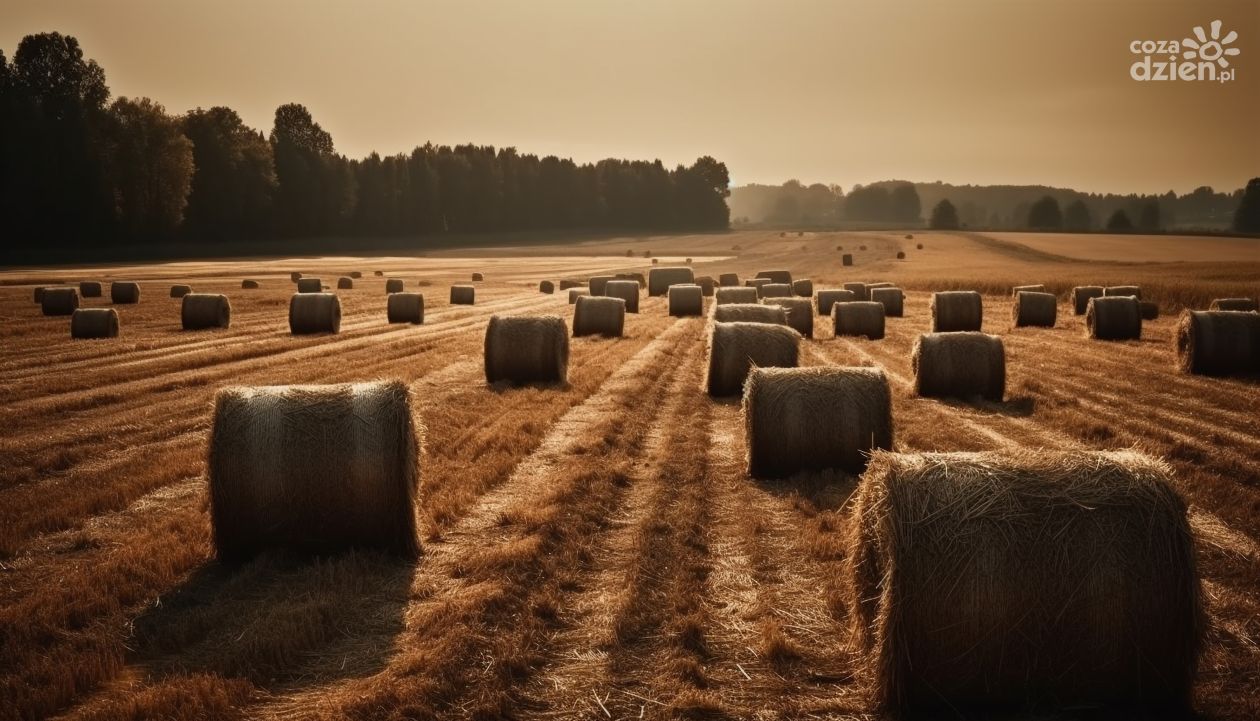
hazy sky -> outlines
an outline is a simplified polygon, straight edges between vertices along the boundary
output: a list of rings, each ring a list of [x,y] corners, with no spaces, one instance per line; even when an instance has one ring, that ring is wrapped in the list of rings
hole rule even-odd
[[[9,57],[25,34],[53,30],[78,36],[88,55],[103,64],[114,95],[150,96],[173,112],[228,104],[256,128],[268,130],[277,104],[303,102],[348,156],[406,151],[419,144],[476,142],[587,161],[605,157],[660,158],[670,166],[708,153],[728,163],[734,183],[785,181],[855,183],[894,178],[962,183],[1042,183],[1097,191],[1184,192],[1203,184],[1233,190],[1260,173],[1260,0],[1068,0],[772,1],[720,0],[348,1],[4,0],[0,4],[0,45]],[[1130,79],[1131,40],[1179,40],[1219,18],[1242,53],[1229,58],[1237,76],[1232,82],[1138,82]]]

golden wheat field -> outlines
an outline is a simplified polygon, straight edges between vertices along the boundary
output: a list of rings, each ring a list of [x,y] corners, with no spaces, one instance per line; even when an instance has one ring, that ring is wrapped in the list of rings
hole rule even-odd
[[[888,319],[885,339],[836,338],[826,317],[802,345],[800,365],[880,366],[890,382],[896,450],[1140,449],[1170,463],[1189,513],[1209,620],[1194,689],[1194,708],[1206,720],[1260,718],[1260,385],[1254,377],[1211,378],[1178,373],[1171,336],[1178,312],[1219,298],[1260,295],[1260,253],[1254,240],[1143,236],[749,231],[436,252],[413,257],[289,258],[5,270],[0,280],[0,719],[875,718],[851,638],[855,603],[843,579],[858,478],[833,470],[766,482],[747,476],[740,400],[714,401],[704,392],[708,317],[670,317],[663,297],[642,297],[621,338],[573,337],[566,385],[487,386],[481,350],[492,314],[560,314],[573,327],[567,292],[539,293],[539,281],[628,272],[682,264],[689,258],[697,276],[785,269],[823,289],[851,281],[890,281],[906,289],[905,317]],[[415,562],[359,550],[314,559],[273,552],[232,567],[213,558],[205,469],[213,396],[225,386],[340,383],[394,378],[408,384],[423,437],[417,519],[423,551]],[[930,290],[975,289],[984,293],[984,329],[1006,343],[1007,384],[1004,402],[929,400],[915,396],[910,346],[929,326]],[[84,307],[109,307],[109,280],[140,282],[141,302],[117,307],[122,328],[116,340],[70,340],[68,318],[41,316],[33,288],[83,280],[106,281],[105,298],[84,298]],[[1089,341],[1066,299],[1071,286],[1134,284],[1162,309],[1136,342]],[[338,277],[363,273],[341,296],[343,318],[337,335],[290,336],[287,318],[294,270],[336,287]],[[182,331],[174,283],[231,297],[233,321],[226,330]],[[1012,328],[1010,288],[1040,283],[1060,297],[1054,328]],[[425,296],[424,324],[387,324],[385,282],[392,277]],[[448,288],[480,272],[475,305],[449,305]]]

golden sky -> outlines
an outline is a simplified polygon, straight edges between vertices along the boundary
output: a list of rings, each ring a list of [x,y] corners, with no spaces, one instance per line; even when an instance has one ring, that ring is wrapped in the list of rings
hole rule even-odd
[[[303,102],[348,156],[406,151],[422,142],[491,144],[585,161],[605,157],[660,158],[670,165],[710,154],[728,163],[734,183],[784,181],[860,183],[893,178],[961,183],[1038,183],[1105,192],[1186,192],[1202,184],[1233,190],[1260,173],[1260,0],[892,0],[696,0],[370,1],[3,0],[0,4],[0,45],[9,57],[23,35],[51,29],[78,36],[88,56],[102,63],[114,95],[150,96],[174,112],[220,104],[233,107],[254,127],[268,130],[277,104]],[[1233,82],[1136,82],[1130,76],[1133,40],[1180,40],[1216,19],[1236,33]]]

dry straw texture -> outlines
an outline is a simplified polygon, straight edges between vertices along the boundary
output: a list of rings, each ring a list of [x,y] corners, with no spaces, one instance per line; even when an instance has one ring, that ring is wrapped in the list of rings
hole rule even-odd
[[[904,294],[901,288],[893,287],[871,287],[870,292],[871,301],[881,303],[884,307],[884,313],[886,317],[904,317]]]
[[[575,306],[572,331],[574,337],[590,335],[600,335],[608,337],[619,337],[623,335],[627,305],[623,299],[618,297],[606,297],[586,296],[578,298]]]
[[[756,304],[759,298],[756,288],[746,287],[721,287],[716,290],[715,294],[716,304],[720,305],[737,303],[746,304]]]
[[[791,284],[794,294],[800,297],[811,298],[814,292],[813,284],[811,279],[797,279]]]
[[[353,289],[354,285],[353,279],[350,277],[341,277],[338,279],[337,288],[340,289]]]
[[[783,283],[767,283],[760,286],[760,293],[762,298],[783,298],[792,297],[795,295],[791,284]]]
[[[493,315],[487,326],[484,348],[484,359],[486,378],[489,383],[504,381],[517,384],[532,383],[562,383],[566,382],[569,353],[568,329],[563,318],[554,315],[536,316],[507,316]]]
[[[852,302],[858,299],[852,291],[837,289],[822,289],[817,291],[816,298],[816,306],[818,315],[830,316],[832,312],[832,308],[835,303],[846,302]]]
[[[79,292],[81,297],[88,298],[101,297],[103,293],[102,283],[95,281],[85,281],[79,283]]]
[[[890,388],[882,369],[826,366],[806,368],[758,368],[751,372],[745,385],[743,399],[748,471],[753,477],[778,478],[809,470],[838,469],[857,474],[865,468],[869,452],[878,449],[891,450],[893,441]]]
[[[1187,311],[1178,318],[1174,339],[1178,357],[1178,366],[1183,372],[1210,375],[1220,375],[1260,373],[1260,314],[1244,311]]]
[[[1075,315],[1083,315],[1086,313],[1090,299],[1098,297],[1103,297],[1105,290],[1102,286],[1078,286],[1073,288],[1072,293],[1072,300]]]
[[[858,488],[846,571],[855,603],[851,620],[863,673],[878,707],[898,717],[925,714],[972,718],[971,712],[1108,707],[1111,713],[1098,718],[1146,718],[1149,711],[1180,714],[1188,710],[1204,625],[1200,585],[1186,509],[1166,464],[1133,451],[1028,451],[1011,453],[875,453]]]
[[[1012,305],[1012,321],[1015,327],[1033,326],[1044,327],[1053,327],[1057,319],[1057,297],[1051,293],[1028,291],[1019,291],[1015,295]]]
[[[245,561],[263,550],[279,548],[306,553],[330,553],[356,548],[380,549],[414,559],[419,552],[415,518],[415,503],[419,481],[420,426],[413,416],[408,387],[399,381],[320,386],[235,387],[222,390],[216,396],[207,467],[211,517],[215,547],[220,560]]]
[[[586,285],[584,282],[574,279],[561,279],[559,286],[560,290],[567,290],[575,288],[580,288]]]
[[[70,327],[71,337],[75,339],[97,339],[118,337],[119,331],[119,318],[117,312],[111,308],[79,308],[72,313]]]
[[[471,281],[475,282],[479,282],[484,280],[483,274],[479,272],[475,272],[471,274]]]
[[[71,315],[78,308],[80,303],[78,289],[71,287],[48,287],[43,289],[40,302],[42,314],[46,316],[64,316]]]
[[[1209,306],[1209,310],[1216,311],[1257,311],[1260,307],[1256,299],[1250,298],[1223,298],[1221,299],[1214,299]]]
[[[572,305],[575,304],[578,298],[589,296],[589,290],[585,288],[570,288],[568,291],[568,303]]]
[[[475,301],[475,287],[470,285],[453,285],[450,289],[450,296],[449,303],[453,305],[473,305]]]
[[[853,266],[853,256],[850,254],[842,254],[842,266]]]
[[[589,291],[591,296],[601,296],[605,295],[605,289],[608,282],[615,280],[615,276],[609,275],[600,275],[591,277],[588,282]]]
[[[303,278],[303,274],[299,272],[291,272],[290,275],[291,282],[296,283]]]
[[[702,289],[696,285],[689,285],[681,284],[668,287],[668,311],[670,316],[696,316],[703,315],[704,302]]]
[[[719,286],[726,287],[740,286],[740,280],[737,273],[723,273],[719,275]]]
[[[715,322],[722,323],[742,322],[749,323],[765,323],[781,325],[787,325],[787,311],[779,305],[763,305],[755,303],[741,303],[720,305],[714,307],[713,316]]]
[[[135,282],[121,281],[113,281],[110,286],[110,292],[111,302],[115,304],[134,304],[140,302],[141,290],[139,284]]]
[[[786,284],[791,285],[792,281],[792,277],[790,272],[786,270],[765,270],[757,273],[755,277],[768,279],[771,283],[778,284]]]
[[[1160,312],[1158,303],[1152,301],[1140,300],[1139,305],[1141,316],[1144,321],[1159,319]]]
[[[322,282],[319,278],[309,277],[303,277],[298,279],[297,284],[297,292],[302,293],[319,293],[323,291]]]
[[[244,279],[241,284],[242,289],[256,289],[260,288],[260,284],[257,281],[249,279]]]
[[[424,294],[411,292],[391,293],[387,298],[387,322],[392,323],[401,323],[422,324],[424,320]]]
[[[743,389],[744,382],[753,367],[771,367],[790,368],[798,366],[800,334],[784,325],[739,322],[719,323],[713,325],[709,338],[707,388],[709,395],[716,397],[739,395]]]
[[[405,287],[403,279],[391,278],[386,281],[385,289],[387,294],[403,292]]]
[[[640,287],[636,280],[614,280],[606,283],[603,295],[612,298],[624,300],[624,311],[630,313],[639,313],[639,303]]]
[[[950,397],[964,399],[978,397],[997,402],[1002,401],[1005,390],[1005,354],[1001,337],[977,332],[924,333],[916,339],[912,351],[912,369],[915,376],[915,393],[924,397]]]
[[[854,296],[855,300],[862,301],[869,301],[869,289],[866,283],[862,282],[847,282],[842,285],[843,289],[850,291]]]
[[[1130,296],[1141,299],[1141,291],[1139,286],[1128,285],[1124,286],[1111,286],[1104,289],[1104,296]]]
[[[1086,311],[1086,326],[1089,338],[1102,340],[1125,340],[1140,339],[1142,324],[1140,304],[1136,296],[1127,295],[1091,298]]]
[[[870,301],[853,301],[833,304],[832,311],[834,332],[834,336],[864,336],[871,340],[882,340],[885,335],[885,309],[882,303]]]
[[[218,294],[190,293],[183,297],[181,305],[181,325],[184,330],[195,330],[211,328],[226,328],[230,326],[231,318],[231,307],[228,298],[224,295]]]
[[[813,304],[809,298],[794,297],[796,298],[768,298],[761,302],[768,306],[777,306],[783,309],[786,314],[787,325],[807,338],[813,338],[814,321]]]
[[[667,294],[670,286],[678,284],[694,284],[694,275],[692,269],[687,267],[660,267],[650,269],[648,276],[648,291],[650,296],[662,296]]]
[[[1026,285],[1014,286],[1012,289],[1012,297],[1016,297],[1022,291],[1042,293],[1046,292],[1045,286],[1041,284],[1036,284],[1034,285]]]
[[[715,279],[710,276],[700,276],[695,279],[695,284],[701,287],[704,296],[709,297],[714,296],[716,286],[717,286]]]
[[[541,293],[552,294],[555,292],[555,285],[552,281],[548,280],[544,280],[539,283],[539,290]]]
[[[981,294],[974,291],[948,291],[933,293],[930,305],[933,332],[978,331],[982,328],[983,307]]]
[[[336,293],[303,293],[299,292],[291,296],[289,312],[290,330],[292,334],[339,333],[341,314],[340,302]]]

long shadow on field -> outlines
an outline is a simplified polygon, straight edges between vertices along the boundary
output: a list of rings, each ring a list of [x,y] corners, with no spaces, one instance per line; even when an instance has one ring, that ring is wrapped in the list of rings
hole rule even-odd
[[[1032,416],[1036,409],[1036,400],[1033,396],[1023,395],[1000,402],[981,400],[969,401],[947,398],[938,398],[933,400],[943,405],[958,409],[970,410],[990,415],[1000,415],[1009,417],[1022,418]]]

